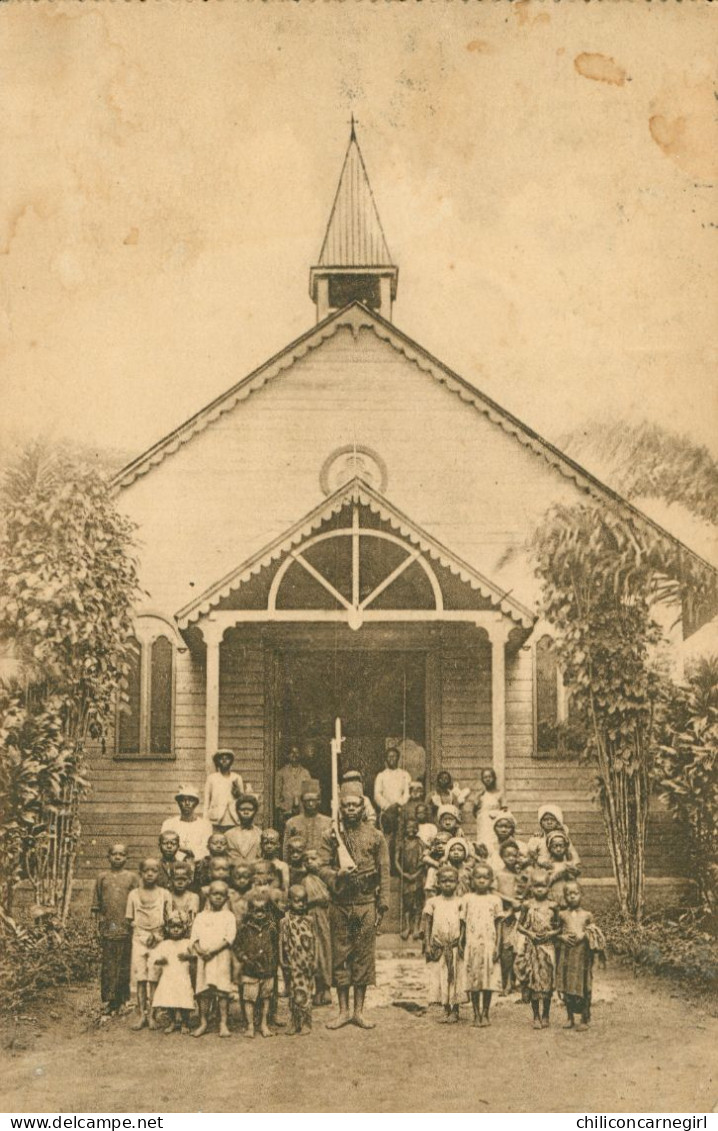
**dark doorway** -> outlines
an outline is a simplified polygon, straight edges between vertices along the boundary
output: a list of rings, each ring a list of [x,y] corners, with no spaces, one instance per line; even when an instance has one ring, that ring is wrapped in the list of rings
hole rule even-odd
[[[323,810],[329,811],[331,788],[330,746],[336,716],[340,718],[345,737],[340,772],[353,767],[362,773],[366,793],[372,798],[374,778],[384,764],[384,756],[388,743],[407,741],[407,747],[426,747],[425,687],[426,679],[426,654],[421,652],[351,650],[343,651],[316,650],[280,654],[277,705],[277,742],[278,766],[283,763],[290,745],[298,744],[302,751],[302,761],[321,783]],[[410,772],[417,773],[416,764],[406,763]]]

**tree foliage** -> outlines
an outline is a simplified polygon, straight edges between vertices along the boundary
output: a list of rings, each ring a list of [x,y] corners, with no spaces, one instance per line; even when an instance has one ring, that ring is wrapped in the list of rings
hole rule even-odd
[[[95,469],[76,464],[63,455],[34,444],[6,471],[0,501],[0,639],[12,641],[21,672],[20,690],[7,696],[0,710],[0,743],[3,753],[1,838],[5,838],[11,861],[3,882],[12,886],[20,871],[33,873],[37,894],[48,895],[47,877],[55,874],[62,890],[48,893],[51,900],[64,902],[77,834],[76,803],[84,784],[84,758],[87,739],[101,738],[126,671],[125,650],[131,631],[131,608],[138,590],[135,562],[132,555],[133,526],[116,511],[106,479]],[[62,877],[56,868],[58,852],[67,865]]]
[[[628,499],[657,498],[670,504],[679,503],[699,518],[718,525],[718,465],[707,448],[686,437],[649,422],[632,424],[623,420],[590,425],[565,436],[559,446],[570,455],[589,466],[594,467],[619,491]]]
[[[651,770],[655,741],[655,710],[660,688],[659,676],[650,663],[651,650],[661,639],[661,630],[651,614],[655,601],[680,600],[686,592],[701,597],[716,584],[714,576],[652,528],[607,507],[589,503],[571,507],[556,506],[533,538],[537,572],[541,580],[543,614],[558,629],[556,645],[576,717],[584,722],[588,753],[596,760],[602,809],[622,912],[634,919],[641,919],[644,902],[644,857]]]
[[[662,740],[656,760],[656,775],[662,791],[661,795],[675,818],[688,829],[692,868],[692,875],[696,878],[703,903],[713,912],[716,908],[716,893],[718,886],[718,845],[716,841],[718,830],[718,656],[698,660],[688,675],[686,683],[671,689],[667,697],[662,725]]]

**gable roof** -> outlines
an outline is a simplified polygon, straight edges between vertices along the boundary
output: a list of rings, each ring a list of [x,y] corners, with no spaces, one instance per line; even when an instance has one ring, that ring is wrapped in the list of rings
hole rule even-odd
[[[342,486],[286,531],[195,598],[176,613],[177,623],[183,627],[205,615],[222,600],[260,571],[288,553],[296,546],[304,541],[326,521],[338,513],[349,503],[363,504],[429,557],[435,560],[491,602],[493,606],[523,628],[531,629],[537,618],[535,613],[452,552],[421,528],[361,478],[354,478]]]
[[[114,477],[114,489],[124,489],[175,452],[215,421],[290,367],[309,352],[316,349],[342,329],[349,328],[356,338],[361,330],[369,330],[388,343],[421,370],[466,402],[593,498],[613,504],[652,528],[715,573],[715,567],[623,497],[439,360],[381,316],[358,302],[353,302],[317,324],[133,460]]]
[[[351,134],[338,186],[319,258],[319,267],[356,267],[393,266],[392,262],[360,149],[352,122]]]

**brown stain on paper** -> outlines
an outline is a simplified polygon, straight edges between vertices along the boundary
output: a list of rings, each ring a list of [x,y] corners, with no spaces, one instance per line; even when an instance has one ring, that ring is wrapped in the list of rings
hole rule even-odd
[[[711,81],[688,82],[684,80],[667,85],[651,105],[648,126],[652,139],[665,155],[683,171],[693,177],[709,180],[718,178],[718,133],[714,111],[714,94]]]
[[[597,53],[582,52],[574,58],[574,66],[578,74],[585,78],[618,86],[623,86],[627,78],[627,72],[612,57]]]
[[[491,53],[493,49],[491,45],[487,40],[479,39],[474,39],[467,43],[466,48],[467,51],[475,53],[487,54]]]

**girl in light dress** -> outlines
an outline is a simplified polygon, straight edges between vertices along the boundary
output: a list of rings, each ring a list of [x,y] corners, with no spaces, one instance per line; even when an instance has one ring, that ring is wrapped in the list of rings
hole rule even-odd
[[[494,838],[493,824],[500,811],[506,807],[503,793],[498,786],[496,774],[493,768],[488,767],[481,770],[476,799],[473,808],[474,815],[477,819],[476,836],[476,841],[485,844],[489,849]]]
[[[167,1009],[170,1015],[169,1023],[164,1031],[167,1035],[179,1031],[183,1034],[189,1033],[189,1016],[196,1006],[191,982],[189,942],[186,937],[186,923],[183,914],[175,912],[170,914],[165,927],[165,938],[153,951],[152,957],[155,967],[159,967],[158,980],[152,1003],[155,1014],[158,1009]]]
[[[463,959],[463,971],[464,987],[472,1004],[475,1027],[487,1027],[490,1023],[489,1013],[493,992],[502,990],[500,959],[501,922],[503,915],[503,903],[501,896],[491,890],[494,879],[493,869],[488,865],[479,863],[474,866],[471,876],[471,890],[461,901],[461,930],[460,953]]]
[[[235,916],[227,906],[228,888],[226,882],[214,881],[208,886],[207,905],[194,919],[190,937],[190,949],[198,957],[196,981],[196,992],[200,1014],[200,1026],[192,1032],[194,1037],[201,1037],[207,1030],[212,1001],[218,1002],[219,1018],[219,1037],[229,1037],[228,1018],[229,997],[236,991],[231,979],[232,974],[230,948],[236,934],[237,926]]]
[[[423,948],[427,963],[429,1004],[442,1004],[444,1012],[443,1023],[459,1023],[459,1003],[466,1000],[463,973],[463,961],[459,953],[462,901],[456,894],[458,878],[456,871],[451,865],[443,864],[437,870],[437,882],[438,894],[430,897],[425,904],[422,921],[424,943]]]

